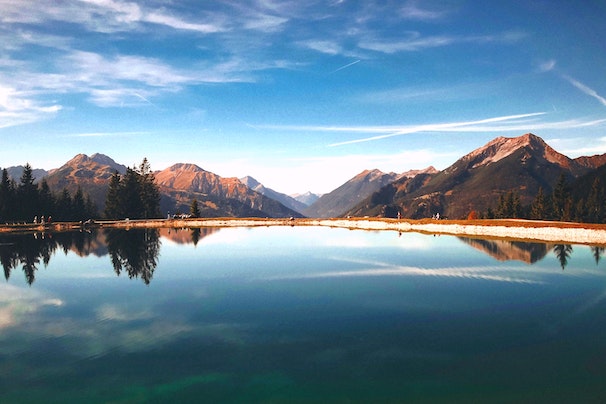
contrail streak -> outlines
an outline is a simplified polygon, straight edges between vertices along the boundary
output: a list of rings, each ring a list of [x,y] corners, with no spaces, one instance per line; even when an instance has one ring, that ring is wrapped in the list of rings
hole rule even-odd
[[[157,108],[157,106],[153,103],[143,96],[135,92],[131,93],[145,102]]]
[[[352,66],[362,61],[359,59],[355,61],[340,67],[330,73],[331,74],[333,74],[337,72]]]
[[[398,130],[394,130],[387,134],[380,135],[359,139],[352,140],[330,144],[329,146],[332,147],[378,140],[392,137],[415,133],[433,131],[443,131],[455,128],[458,128],[462,130],[467,129],[472,126],[490,123],[500,122],[543,115],[546,114],[543,112],[536,112],[538,113],[533,113],[496,117],[474,121],[458,122],[435,124],[429,124],[404,127]]]

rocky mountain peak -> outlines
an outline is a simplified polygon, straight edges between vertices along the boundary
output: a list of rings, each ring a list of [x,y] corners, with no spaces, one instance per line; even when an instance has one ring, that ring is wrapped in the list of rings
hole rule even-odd
[[[355,176],[353,180],[368,181],[375,181],[380,179],[387,174],[378,169],[373,169],[371,170],[365,170],[356,176]],[[393,175],[393,172],[389,174]]]
[[[472,168],[484,166],[501,160],[522,149],[526,149],[528,156],[533,155],[537,155],[552,163],[569,168],[571,164],[571,160],[553,149],[539,137],[531,133],[526,134],[515,138],[499,137],[495,138],[484,146],[479,148],[464,156],[461,160],[472,162]]]
[[[439,172],[436,168],[432,166],[428,166],[427,168],[423,169],[417,169],[409,170],[401,174],[398,178],[398,179],[403,178],[411,178],[416,176],[420,174],[435,174]]]
[[[124,172],[124,166],[114,161],[113,159],[106,155],[98,153],[94,154],[90,156],[90,161],[94,162],[99,164],[108,166],[116,170],[121,173]]]
[[[114,160],[107,156],[102,154],[96,153],[89,157],[88,155],[80,153],[75,156],[58,169],[52,170],[51,169],[50,174],[60,170],[65,171],[66,169],[77,170],[85,169],[93,171],[101,170],[108,171],[117,171],[120,173],[126,172],[126,167],[115,162]]]
[[[189,172],[193,173],[198,172],[205,172],[205,170],[194,164],[190,163],[178,163],[171,166],[164,171],[175,172]]]
[[[262,186],[260,187],[264,186],[260,183],[254,178],[250,176],[246,176],[241,178],[240,177],[240,181],[247,186],[252,189],[257,189],[255,188]]]

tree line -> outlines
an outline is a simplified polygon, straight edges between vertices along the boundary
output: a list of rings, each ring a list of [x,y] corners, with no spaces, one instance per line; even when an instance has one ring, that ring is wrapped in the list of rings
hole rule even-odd
[[[539,188],[537,194],[531,203],[527,205],[521,204],[519,193],[513,190],[500,195],[498,204],[495,209],[489,208],[482,216],[486,218],[518,218],[540,220],[571,221],[589,223],[606,223],[606,184],[600,176],[590,178],[590,187],[586,184],[568,184],[566,177],[563,173],[559,178],[551,193],[547,193],[542,187]]]
[[[36,185],[32,167],[26,163],[21,177],[18,182],[10,178],[6,169],[2,169],[2,178],[0,184],[0,221],[7,223],[15,222],[48,221],[77,221],[90,219],[98,216],[97,209],[89,196],[84,194],[80,187],[72,196],[65,187],[61,193],[53,193],[44,178]]]
[[[159,207],[160,201],[160,193],[155,181],[155,177],[152,172],[147,158],[144,159],[138,168],[127,168],[126,172],[123,176],[116,171],[110,179],[105,205],[104,216],[109,219],[120,219],[124,218],[139,219],[157,218],[161,216]]]
[[[7,223],[41,221],[82,221],[101,217],[100,213],[88,194],[84,193],[79,186],[73,195],[65,188],[59,193],[52,192],[45,178],[36,183],[31,165],[26,164],[20,180],[16,181],[10,178],[6,169],[2,169],[2,178],[0,184],[0,222]],[[116,171],[110,179],[103,216],[107,219],[119,219],[128,218],[135,219],[156,218],[160,217],[160,193],[146,157],[138,168],[128,168],[123,176]]]

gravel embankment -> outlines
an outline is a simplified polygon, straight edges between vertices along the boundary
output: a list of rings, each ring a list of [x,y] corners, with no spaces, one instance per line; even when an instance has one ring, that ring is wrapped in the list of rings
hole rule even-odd
[[[216,219],[187,219],[107,222],[98,222],[105,227],[121,227],[125,228],[140,227],[171,227],[175,228],[198,227],[247,227],[270,226],[321,226],[367,230],[387,230],[403,232],[419,232],[433,234],[443,234],[472,237],[494,238],[596,245],[606,245],[606,226],[602,225],[571,223],[517,220],[493,221],[456,221],[442,220],[438,221],[426,220],[417,221],[374,218],[362,219],[357,218],[347,219],[270,219],[248,218],[220,218]]]

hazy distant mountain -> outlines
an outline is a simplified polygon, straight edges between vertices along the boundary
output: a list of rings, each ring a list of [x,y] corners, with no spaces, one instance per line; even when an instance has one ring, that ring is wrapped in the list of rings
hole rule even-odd
[[[90,157],[84,154],[79,154],[59,168],[51,170],[46,178],[49,187],[55,192],[60,192],[65,188],[73,195],[77,190],[79,186],[85,194],[88,194],[101,213],[103,211],[110,177],[117,171],[123,175],[126,171],[126,166],[117,163],[109,157],[101,154],[94,154]]]
[[[305,209],[303,212],[307,217],[317,217],[322,218],[339,216],[376,191],[385,185],[392,182],[399,177],[396,173],[384,173],[377,169],[373,170],[365,170],[331,192],[323,195],[314,203]]]
[[[9,179],[13,179],[17,183],[19,182],[23,173],[25,167],[21,165],[17,166],[7,167],[7,172]],[[32,174],[34,178],[34,182],[37,183],[44,177],[49,173],[43,169],[38,169],[32,168]]]
[[[314,203],[320,198],[321,194],[316,194],[309,191],[308,192],[301,194],[294,194],[290,195],[292,198],[300,202],[306,206],[310,206]]]
[[[247,176],[239,179],[240,181],[253,190],[277,201],[289,208],[300,213],[308,206],[287,195],[266,187],[262,184],[252,177]]]
[[[179,211],[188,213],[193,199],[197,199],[202,216],[209,217],[218,217],[222,216],[233,217],[301,217],[300,213],[286,207],[277,201],[252,190],[237,178],[224,178],[203,169],[193,164],[176,164],[166,169],[155,173],[156,181],[162,194],[169,199],[163,201],[162,210],[171,210],[170,204],[172,204],[172,212]]]
[[[355,207],[347,214],[366,215],[381,215],[394,216],[399,209],[405,217],[417,218],[430,217],[436,213],[449,218],[465,218],[471,210],[484,211],[489,207],[495,207],[499,198],[504,192],[515,191],[519,194],[521,204],[529,204],[536,195],[540,186],[549,193],[562,172],[572,179],[590,171],[604,161],[604,156],[597,156],[572,159],[559,153],[546,144],[541,138],[532,134],[527,134],[513,138],[499,137],[459,159],[451,166],[428,179],[418,187],[409,187],[405,178],[392,183]]]

